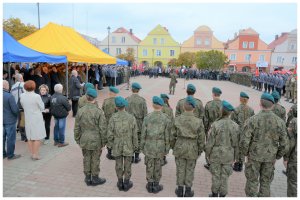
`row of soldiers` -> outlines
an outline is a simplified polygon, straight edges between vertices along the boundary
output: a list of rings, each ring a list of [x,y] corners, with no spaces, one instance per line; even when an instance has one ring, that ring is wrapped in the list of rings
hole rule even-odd
[[[154,111],[148,114],[146,100],[138,94],[142,87],[137,83],[132,83],[132,95],[125,99],[118,95],[118,88],[110,87],[110,97],[103,102],[102,111],[97,104],[97,91],[87,84],[87,93],[79,101],[79,110],[76,117],[74,131],[76,141],[82,149],[85,179],[86,185],[97,185],[105,183],[106,179],[98,177],[100,170],[99,166],[102,149],[106,145],[108,149],[108,159],[115,159],[115,167],[118,180],[117,186],[120,191],[128,191],[133,185],[131,179],[131,163],[137,163],[141,160],[139,156],[141,151],[145,156],[146,174],[146,188],[149,193],[157,193],[163,189],[163,185],[159,184],[162,173],[162,165],[166,163],[164,158],[172,148],[176,165],[177,187],[175,192],[178,197],[191,197],[195,195],[192,189],[196,162],[204,150],[207,163],[205,167],[209,169],[212,175],[211,197],[225,197],[228,192],[228,177],[232,174],[232,170],[241,171],[246,156],[245,167],[245,175],[247,179],[245,190],[246,196],[270,196],[270,185],[273,179],[275,160],[284,157],[287,162],[288,196],[297,196],[297,182],[295,174],[297,174],[297,135],[296,120],[297,110],[294,105],[288,115],[288,130],[283,119],[277,116],[283,108],[278,104],[280,96],[276,91],[273,95],[266,93],[262,94],[260,102],[261,110],[257,115],[247,104],[249,97],[244,91],[240,93],[240,105],[236,109],[228,102],[221,99],[222,91],[214,86],[212,93],[213,100],[208,102],[204,107],[202,101],[194,97],[197,88],[193,85],[188,83],[186,98],[179,100],[176,107],[175,118],[168,102],[169,97],[165,94],[151,98]]]

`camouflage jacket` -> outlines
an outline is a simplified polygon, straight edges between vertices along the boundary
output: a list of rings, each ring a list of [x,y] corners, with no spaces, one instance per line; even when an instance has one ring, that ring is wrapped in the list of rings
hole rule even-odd
[[[177,75],[175,73],[171,73],[170,75],[171,81],[170,80],[170,85],[175,85],[177,80],[176,81]]]
[[[260,162],[272,162],[276,159],[280,159],[287,152],[288,148],[288,139],[285,125],[283,120],[281,119],[271,111],[262,110],[257,114],[251,117],[246,121],[241,134],[239,146],[241,151],[244,156],[247,156],[251,159]]]
[[[109,122],[109,120],[111,117],[113,113],[117,112],[117,110],[115,104],[115,100],[114,102],[115,97],[110,97],[106,99],[105,99],[102,105],[102,110],[103,110],[107,121]]]
[[[212,123],[216,120],[221,117],[222,100],[213,100],[208,102],[207,103],[205,106],[205,112],[203,120],[204,122],[205,131],[208,132],[210,128]]]
[[[136,119],[137,124],[138,132],[141,132],[142,124],[145,116],[148,114],[146,100],[142,97],[137,94],[132,94],[132,95],[126,98],[126,99],[128,102],[128,107],[126,107],[126,111],[134,116]]]
[[[195,100],[197,103],[195,110],[194,108],[194,113],[195,117],[199,118],[199,119],[203,120],[204,114],[204,109],[203,104],[201,100],[195,98]],[[175,117],[179,116],[180,115],[184,112],[184,107],[185,99],[182,99],[178,101],[176,108]]]
[[[233,111],[230,117],[231,119],[232,120],[239,125],[240,129],[242,129],[246,120],[254,115],[255,115],[254,110],[250,107],[248,105],[240,104],[236,109],[235,107],[235,111]]]
[[[205,150],[206,154],[207,157],[210,163],[223,164],[230,164],[234,161],[235,155],[238,151],[238,134],[239,128],[237,124],[228,117],[224,117],[226,118],[221,118],[214,122],[211,127],[208,134],[208,139]]]
[[[138,149],[138,145],[137,126],[136,119],[130,114],[125,111],[117,111],[119,112],[113,114],[109,121],[108,130],[108,143],[107,147],[112,149],[112,155],[116,157],[119,156],[132,156],[134,151]]]
[[[81,148],[89,150],[96,150],[105,146],[107,142],[107,129],[106,120],[103,112],[97,105],[90,103],[88,103],[80,109],[78,111],[75,119],[74,136],[75,141],[79,144]]]
[[[170,140],[171,122],[165,114],[160,111],[154,111],[146,116],[143,123],[142,128],[140,147],[141,151],[143,152],[145,156],[147,156],[151,158],[161,158],[169,152],[170,146],[169,142]]]
[[[289,149],[285,156],[284,155],[284,160],[289,162],[292,163],[297,163],[297,118],[293,118],[290,123],[288,127],[289,145]]]
[[[174,116],[172,108],[168,107],[165,103],[162,109],[162,112],[166,114],[169,118],[171,121],[172,123],[174,120]]]
[[[172,130],[170,142],[171,146],[173,150],[173,156],[186,159],[197,159],[201,154],[204,150],[205,146],[205,135],[203,121],[196,117],[195,117],[193,113],[185,112],[183,114],[175,118],[174,126]]]
[[[297,104],[294,104],[290,109],[287,115],[287,118],[286,127],[288,127],[291,120],[292,120],[295,116],[296,118],[295,113],[297,113]]]
[[[88,103],[88,101],[86,95],[84,95],[80,97],[78,103],[78,109],[82,108],[82,107]],[[99,101],[95,100],[95,106],[96,104],[98,108],[98,102]]]
[[[285,108],[281,105],[277,103],[276,104],[275,103],[272,111],[279,117],[284,121],[286,121],[286,112]]]

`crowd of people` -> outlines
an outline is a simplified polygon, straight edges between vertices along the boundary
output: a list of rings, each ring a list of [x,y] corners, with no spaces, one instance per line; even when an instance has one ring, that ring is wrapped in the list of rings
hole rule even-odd
[[[118,68],[111,66],[91,66],[86,74],[86,65],[78,66],[69,66],[70,72],[69,83],[59,78],[65,75],[65,65],[51,66],[51,71],[46,64],[36,66],[32,71],[24,66],[20,69],[15,67],[11,79],[3,75],[3,131],[3,157],[11,160],[19,158],[20,154],[15,154],[16,128],[21,132],[22,140],[27,141],[32,161],[41,159],[39,155],[40,142],[49,143],[51,115],[55,120],[54,133],[54,146],[63,147],[69,145],[65,140],[66,119],[72,108],[72,113],[75,118],[74,133],[74,139],[82,150],[83,158],[84,180],[87,185],[100,185],[105,183],[107,179],[99,177],[100,171],[100,157],[103,149],[106,145],[107,153],[106,157],[110,160],[115,160],[115,168],[118,181],[117,186],[120,191],[127,191],[134,186],[131,180],[131,164],[141,162],[140,153],[145,154],[146,176],[146,188],[149,193],[157,193],[164,189],[160,183],[162,175],[162,167],[167,163],[166,156],[172,148],[175,159],[177,180],[175,194],[179,197],[191,197],[195,195],[192,189],[197,160],[204,151],[206,161],[205,168],[209,169],[212,175],[211,197],[225,197],[228,193],[228,179],[233,171],[242,171],[245,163],[246,186],[245,190],[246,196],[257,196],[266,197],[270,196],[270,186],[273,179],[276,160],[284,158],[288,185],[287,196],[297,196],[297,104],[295,103],[286,116],[285,108],[280,105],[281,91],[277,90],[277,85],[268,92],[263,93],[260,100],[261,111],[255,114],[252,108],[247,104],[250,97],[244,92],[240,92],[240,104],[236,109],[227,101],[221,99],[222,91],[215,86],[212,90],[212,100],[204,106],[201,100],[193,97],[197,90],[193,84],[187,84],[187,97],[179,100],[176,107],[175,116],[168,102],[170,97],[165,93],[152,98],[153,112],[148,113],[146,100],[138,94],[143,87],[138,83],[132,83],[131,88],[132,94],[126,98],[118,96],[119,91],[114,85],[118,73],[126,79],[119,78],[119,83],[126,82],[128,86],[131,72],[126,68]],[[102,89],[103,85],[109,86],[110,95],[101,106],[97,103],[98,89]],[[175,69],[167,72],[171,78],[170,89],[170,94],[174,94],[176,78],[182,76],[181,70]],[[208,72],[204,77],[208,78],[215,77]],[[196,78],[185,74],[184,78]],[[69,86],[69,95],[64,89]],[[15,83],[9,83],[13,79]]]

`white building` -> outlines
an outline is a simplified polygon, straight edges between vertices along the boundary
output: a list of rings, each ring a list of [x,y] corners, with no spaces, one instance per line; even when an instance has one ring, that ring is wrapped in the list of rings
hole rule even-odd
[[[106,51],[104,52],[109,52],[109,54],[115,57],[121,54],[124,54],[128,48],[134,48],[135,60],[137,60],[138,54],[138,44],[139,44],[141,40],[133,34],[132,29],[129,30],[129,31],[122,27],[121,27],[109,34],[109,39],[108,41],[108,36],[104,38],[101,42],[100,49]]]
[[[294,69],[297,62],[297,29],[295,29],[290,32],[286,32],[281,34],[280,36],[276,35],[274,41],[269,44],[268,49],[272,49],[271,60],[271,67],[270,71],[272,72],[276,69],[285,69],[287,70]]]

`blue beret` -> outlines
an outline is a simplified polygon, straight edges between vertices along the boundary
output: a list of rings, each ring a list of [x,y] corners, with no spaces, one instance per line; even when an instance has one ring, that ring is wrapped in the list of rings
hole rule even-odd
[[[153,104],[159,105],[162,106],[164,105],[164,103],[163,99],[157,96],[153,96],[152,100]]]
[[[185,102],[191,105],[192,105],[193,109],[194,108],[196,107],[196,103],[195,99],[191,96],[188,96],[185,101],[187,101]]]
[[[273,103],[274,105],[275,101],[274,98],[271,94],[265,93],[263,93],[261,97],[261,99],[267,100]]]
[[[280,96],[278,92],[277,91],[273,91],[271,95],[272,95],[274,99],[279,100],[280,98]]]
[[[128,106],[128,104],[127,100],[120,96],[116,96],[118,97],[115,97],[115,103],[116,107],[121,108],[127,106]]]
[[[118,94],[119,93],[119,89],[115,87],[111,86],[109,88],[110,91],[116,94]]]
[[[169,96],[166,94],[161,94],[160,97],[164,99],[169,99]]]
[[[224,100],[222,102],[223,109],[227,110],[228,111],[234,111],[234,107],[228,102]]]
[[[84,88],[85,86],[86,91],[89,87],[90,88],[94,89],[94,85],[91,83],[85,83]]]
[[[217,88],[218,87],[213,87],[212,89],[212,93],[217,94],[222,94],[222,93],[221,89]]]
[[[98,95],[96,90],[92,88],[88,88],[86,94],[91,97],[96,98],[97,96]]]
[[[142,89],[141,85],[138,83],[134,82],[133,84],[132,82],[132,88],[137,89]]]
[[[248,98],[249,100],[249,96],[244,92],[240,92],[240,97],[244,98]]]
[[[196,91],[196,87],[192,84],[188,84],[187,86],[187,90],[192,91],[196,92],[194,91]]]

